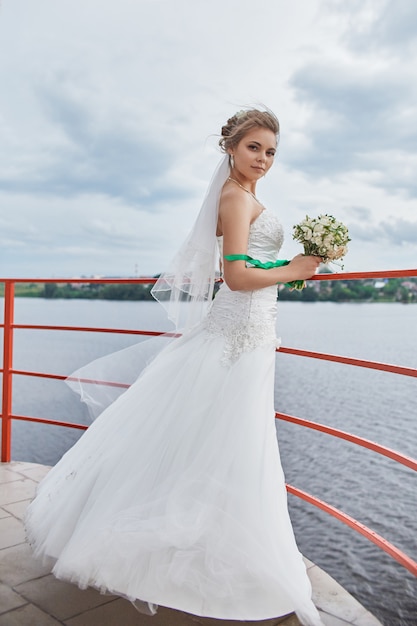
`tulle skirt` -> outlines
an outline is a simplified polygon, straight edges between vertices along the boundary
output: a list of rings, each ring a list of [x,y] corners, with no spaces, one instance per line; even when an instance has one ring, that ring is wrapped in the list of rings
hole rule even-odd
[[[302,557],[297,548],[287,508],[287,497],[275,430],[273,400],[275,349],[270,344],[242,354],[232,365],[221,365],[224,342],[201,327],[186,336],[175,340],[152,361],[132,386],[108,407],[42,481],[36,499],[30,504],[26,520],[27,533],[37,555],[52,559],[54,575],[83,587],[91,586],[132,599],[178,609],[197,615],[236,620],[263,620],[295,611],[304,625],[315,626],[322,623],[311,600],[311,589]]]

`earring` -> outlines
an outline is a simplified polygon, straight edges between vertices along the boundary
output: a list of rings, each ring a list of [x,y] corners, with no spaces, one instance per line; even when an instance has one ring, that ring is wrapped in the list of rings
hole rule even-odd
[[[233,170],[234,167],[234,159],[233,155],[230,155],[230,165]]]

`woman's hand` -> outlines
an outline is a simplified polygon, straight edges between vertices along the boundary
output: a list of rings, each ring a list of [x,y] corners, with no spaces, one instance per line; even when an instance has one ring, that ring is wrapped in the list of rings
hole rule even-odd
[[[316,272],[319,266],[322,261],[321,257],[317,256],[299,254],[293,258],[287,268],[291,275],[290,281],[295,280],[306,280],[312,277]]]

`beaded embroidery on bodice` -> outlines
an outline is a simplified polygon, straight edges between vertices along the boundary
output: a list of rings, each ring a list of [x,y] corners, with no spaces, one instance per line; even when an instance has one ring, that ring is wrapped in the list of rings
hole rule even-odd
[[[222,363],[228,365],[236,361],[243,352],[247,352],[268,344],[274,347],[278,345],[275,330],[277,302],[277,289],[276,285],[253,291],[231,291],[224,281],[215,298],[205,321],[206,329],[210,334],[223,337],[225,345]],[[251,224],[249,233],[247,255],[264,262],[269,261],[275,261],[283,242],[283,229],[277,217],[264,210],[257,219]]]

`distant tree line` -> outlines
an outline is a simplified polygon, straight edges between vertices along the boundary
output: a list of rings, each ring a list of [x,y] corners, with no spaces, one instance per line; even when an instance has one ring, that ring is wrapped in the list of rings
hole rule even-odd
[[[54,283],[46,283],[43,287],[43,292],[42,296],[45,298],[67,298],[90,299],[121,300],[131,300],[135,301],[148,300],[153,300],[150,291],[153,285],[132,283],[116,284],[99,284],[95,283],[77,284],[65,284],[61,285]]]
[[[302,291],[292,290],[284,286],[279,287],[279,299],[289,301],[313,302],[318,301],[347,302],[399,302],[410,303],[417,302],[417,277],[405,278],[393,278],[382,281],[368,280],[344,280],[308,281],[306,287]],[[93,299],[142,301],[153,300],[150,292],[153,285],[149,284],[126,283],[122,284],[103,284],[91,283],[79,284],[75,283],[63,284],[50,282],[45,284],[27,283],[16,285],[16,296],[29,297],[41,297],[49,299],[65,298],[70,299]],[[3,295],[2,286],[0,284],[0,295]]]
[[[417,302],[417,278],[412,277],[406,280],[394,278],[385,281],[365,280],[309,281],[303,291],[292,290],[286,287],[282,287],[279,292],[279,300],[285,300],[311,302],[320,301],[345,302],[359,301],[366,302],[401,302],[406,303]]]

